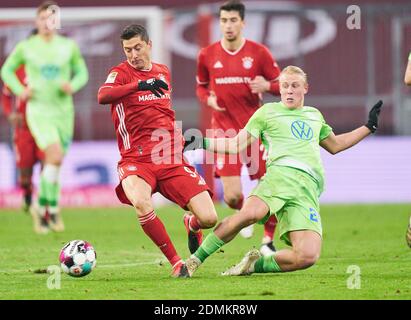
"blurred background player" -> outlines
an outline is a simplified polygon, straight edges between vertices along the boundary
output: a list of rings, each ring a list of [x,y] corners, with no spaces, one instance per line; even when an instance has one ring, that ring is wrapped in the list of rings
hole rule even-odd
[[[187,276],[191,276],[206,258],[234,238],[242,228],[263,219],[267,219],[270,214],[275,214],[279,222],[280,238],[292,248],[279,250],[270,256],[262,256],[257,249],[249,251],[240,263],[226,271],[223,275],[245,275],[253,273],[286,272],[304,269],[310,267],[319,259],[322,245],[322,227],[319,200],[324,184],[324,171],[320,155],[320,146],[333,155],[353,146],[378,129],[378,119],[382,105],[381,100],[370,110],[367,124],[344,134],[335,135],[317,108],[304,106],[304,98],[308,90],[307,76],[302,69],[294,66],[288,66],[281,72],[280,79],[281,102],[266,104],[253,114],[245,127],[235,138],[204,139],[202,146],[211,151],[226,153],[237,153],[257,139],[262,139],[268,153],[266,174],[253,191],[238,214],[227,217],[209,234],[200,247],[186,262]]]
[[[18,171],[18,181],[19,185],[23,191],[23,211],[27,213],[32,203],[32,190],[33,192],[32,180],[33,168],[36,163],[44,159],[44,154],[37,146],[33,137],[27,125],[26,118],[26,102],[19,99],[13,95],[9,88],[5,85],[2,90],[2,99],[3,110],[13,130],[13,145],[15,154],[16,164]],[[16,74],[20,82],[24,85],[26,85],[26,76],[23,65],[17,69]]]
[[[35,232],[43,234],[51,230],[58,232],[64,231],[64,227],[59,208],[59,196],[60,192],[59,173],[64,157],[72,140],[74,128],[74,108],[72,95],[83,87],[88,82],[88,70],[78,47],[74,41],[58,34],[56,29],[57,23],[53,9],[58,5],[51,1],[46,1],[37,8],[37,13],[35,22],[38,34],[19,42],[5,62],[1,71],[1,76],[4,82],[21,101],[27,101],[27,110],[26,115],[27,123],[38,147],[45,153],[44,166],[40,176],[39,198],[37,206],[33,205],[31,209]],[[14,72],[24,64],[27,76],[27,85],[22,85]]]
[[[406,234],[406,240],[409,247],[411,248],[411,215],[409,219],[408,228]]]
[[[404,81],[406,85],[411,86],[411,51],[408,58],[408,61],[404,78]]]
[[[405,84],[409,86],[411,86],[411,52],[410,52],[407,65],[405,74],[404,79]],[[411,217],[410,215],[408,227],[406,234],[406,240],[409,247],[411,248]]]
[[[262,105],[262,93],[267,92],[274,94],[280,94],[277,79],[280,73],[280,69],[268,49],[264,46],[255,42],[245,39],[243,35],[245,7],[240,1],[228,1],[221,6],[219,10],[220,29],[223,35],[221,40],[201,50],[197,60],[197,95],[200,101],[211,108],[212,116],[211,125],[214,137],[233,137],[242,129],[253,114]],[[256,140],[255,148],[249,148],[248,152],[254,152],[259,154],[248,156],[244,153],[239,155],[233,164],[232,156],[216,155],[215,175],[221,179],[224,193],[224,201],[233,209],[240,210],[243,204],[243,193],[241,181],[241,171],[243,164],[247,165],[249,175],[252,180],[260,179],[265,173],[265,162],[263,158],[263,150]],[[272,254],[275,250],[272,242],[276,224],[276,219],[274,215],[265,223],[261,250],[264,255]],[[242,230],[241,234],[247,238],[251,237],[253,232],[253,225]]]
[[[117,196],[122,203],[131,205],[135,208],[142,229],[159,248],[171,264],[173,276],[178,276],[183,263],[174,246],[161,220],[155,213],[151,197],[153,193],[158,192],[184,209],[189,210],[194,214],[186,225],[196,236],[191,239],[197,243],[192,244],[191,252],[195,251],[201,243],[200,228],[212,228],[217,223],[217,215],[205,181],[183,157],[183,137],[181,131],[175,125],[175,113],[171,106],[171,77],[167,66],[152,62],[151,57],[152,43],[144,26],[132,24],[126,27],[120,37],[126,60],[110,70],[106,82],[99,88],[98,99],[99,104],[111,104],[111,111],[116,133],[121,159],[118,164],[118,171],[120,182],[116,189]]]

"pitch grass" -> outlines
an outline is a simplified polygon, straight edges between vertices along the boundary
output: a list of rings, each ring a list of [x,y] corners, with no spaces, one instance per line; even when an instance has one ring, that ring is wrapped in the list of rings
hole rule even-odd
[[[158,250],[145,235],[139,226],[131,208],[107,209],[64,209],[66,232],[59,234],[37,235],[32,232],[31,217],[20,212],[4,210],[0,211],[0,299],[194,299],[232,299],[236,300],[265,299],[411,299],[411,251],[405,243],[405,233],[411,205],[355,205],[331,206],[323,205],[322,210],[324,240],[321,258],[315,266],[303,271],[280,274],[262,274],[243,277],[221,277],[219,273],[239,261],[248,249],[259,245],[262,234],[262,226],[256,226],[254,237],[247,240],[239,236],[206,261],[192,279],[175,279],[170,277],[170,267]],[[85,239],[93,244],[97,252],[97,268],[89,275],[83,278],[72,278],[65,274],[61,274],[61,289],[47,289],[47,280],[50,274],[34,272],[38,269],[44,269],[51,265],[58,265],[59,250],[66,242],[74,239]],[[186,241],[186,235],[182,220],[182,209],[172,206],[156,210],[158,215],[162,218],[182,258],[189,256]],[[347,269],[352,265],[360,267],[360,289],[347,289],[347,282],[354,273],[347,273]],[[231,214],[232,210],[217,205],[220,217]],[[276,239],[276,245],[280,248],[285,246]]]

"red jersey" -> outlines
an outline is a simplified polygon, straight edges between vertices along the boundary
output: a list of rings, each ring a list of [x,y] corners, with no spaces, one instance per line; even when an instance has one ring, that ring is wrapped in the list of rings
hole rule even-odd
[[[267,80],[272,82],[270,92],[278,95],[278,83],[273,82],[279,77],[280,69],[269,51],[265,46],[249,40],[245,40],[244,44],[235,52],[227,51],[222,45],[221,41],[213,44],[201,50],[198,57],[197,72],[197,94],[201,102],[206,102],[208,96],[210,91],[214,91],[217,97],[217,104],[227,111],[220,112],[212,109],[212,128],[216,129],[220,128],[226,130],[232,128],[238,130],[242,129],[256,110],[261,106],[262,100],[262,95],[252,93],[248,83],[257,76],[262,76]]]
[[[181,129],[177,128],[175,122],[175,112],[171,108],[171,80],[169,70],[165,65],[153,63],[149,70],[138,70],[132,67],[126,60],[117,66],[111,69],[108,77],[105,83],[100,89],[107,87],[123,86],[134,82],[136,86],[136,91],[118,100],[111,104],[111,111],[114,124],[120,153],[123,159],[130,157],[143,162],[166,163],[172,163],[172,156],[178,155],[182,156],[183,140]],[[138,82],[147,80],[153,78],[160,79],[168,83],[169,90],[163,90],[164,94],[159,98],[149,91],[137,91]]]
[[[4,84],[2,91],[2,97],[1,97],[3,108],[4,114],[8,117],[13,111],[18,113],[22,115],[23,121],[21,126],[15,129],[24,130],[29,130],[27,125],[26,118],[26,102],[22,101],[17,97],[15,97],[9,88]],[[23,85],[27,85],[26,76],[24,68],[24,64],[16,70],[16,75],[19,80]],[[12,107],[14,102],[15,107],[16,108]]]

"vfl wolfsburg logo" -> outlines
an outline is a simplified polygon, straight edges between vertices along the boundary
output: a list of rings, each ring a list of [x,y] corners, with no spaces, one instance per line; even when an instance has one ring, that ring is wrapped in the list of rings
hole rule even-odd
[[[49,64],[41,67],[41,73],[44,78],[48,80],[52,80],[56,78],[58,75],[60,71],[59,67],[55,65]]]
[[[298,121],[294,121],[291,125],[291,131],[294,137],[301,140],[311,140],[313,137],[313,131],[311,127],[306,123],[304,121],[296,120]]]

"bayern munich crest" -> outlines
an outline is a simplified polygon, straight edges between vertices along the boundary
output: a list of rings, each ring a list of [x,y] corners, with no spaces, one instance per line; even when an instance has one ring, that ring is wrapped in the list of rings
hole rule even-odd
[[[254,59],[250,57],[244,57],[243,59],[242,57],[243,67],[246,69],[250,69],[252,66],[253,65],[253,61]]]

